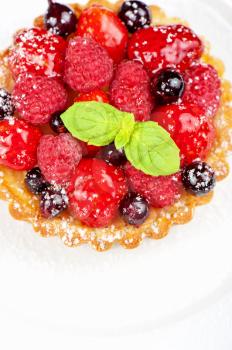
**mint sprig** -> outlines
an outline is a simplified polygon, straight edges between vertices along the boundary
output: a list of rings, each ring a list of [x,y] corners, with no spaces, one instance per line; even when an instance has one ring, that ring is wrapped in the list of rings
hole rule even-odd
[[[151,121],[145,122],[135,122],[133,114],[120,111],[111,105],[93,101],[89,102],[78,102],[73,105],[60,116],[65,126],[73,136],[91,145],[100,146],[107,145],[114,141],[116,149],[124,148],[125,152],[127,158],[135,168],[142,171],[146,174],[154,176],[169,175],[178,171],[180,167],[180,161],[179,150],[169,133],[155,122]]]
[[[112,142],[113,142],[116,136],[120,131],[121,124],[122,118],[122,113],[118,113],[118,110],[109,104],[101,103],[92,101],[90,102],[81,102],[75,103],[67,110],[60,116],[65,126],[72,135],[77,138],[90,144],[90,145],[101,146],[107,145]]]
[[[146,174],[156,176],[173,174],[179,170],[180,164],[179,150],[175,143],[168,132],[156,123],[151,121],[136,123],[134,130],[129,143],[126,144],[125,149],[125,153],[127,158],[134,167],[142,171]]]

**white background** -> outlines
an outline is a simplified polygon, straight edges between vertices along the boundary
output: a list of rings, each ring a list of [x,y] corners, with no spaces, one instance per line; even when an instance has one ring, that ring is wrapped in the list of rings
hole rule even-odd
[[[131,251],[125,251],[118,247],[106,253],[98,254],[86,246],[76,250],[65,249],[58,239],[43,239],[34,234],[29,226],[24,223],[13,221],[7,212],[6,204],[1,202],[0,226],[0,349],[85,349],[93,348],[112,349],[120,348],[180,350],[230,350],[232,346],[232,241],[231,225],[232,175],[217,186],[215,198],[211,204],[197,210],[194,220],[188,225],[175,227],[167,238],[161,241],[147,241],[138,249]],[[169,13],[187,19],[198,33],[204,34],[212,42],[214,53],[223,58],[227,66],[227,76],[232,79],[232,49],[231,45],[232,33],[230,23],[232,16],[232,5],[230,1],[154,0],[156,4],[161,4]],[[15,30],[31,24],[33,18],[46,10],[45,0],[19,0],[1,1],[0,14],[0,48],[8,45]]]

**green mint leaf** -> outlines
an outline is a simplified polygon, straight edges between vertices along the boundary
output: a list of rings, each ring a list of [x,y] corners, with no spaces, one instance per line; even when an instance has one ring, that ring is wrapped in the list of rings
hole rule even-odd
[[[130,113],[122,112],[121,111],[122,115],[121,126],[120,130],[116,136],[114,141],[116,149],[120,149],[124,147],[130,140],[131,135],[132,135],[135,124],[134,115]]]
[[[125,153],[127,158],[134,167],[142,171],[146,174],[154,176],[169,175],[178,171],[180,167],[180,162],[179,149],[171,137],[169,133],[155,122],[149,121],[148,122],[136,123],[129,142],[125,147]]]
[[[92,145],[99,146],[103,146],[113,142],[116,136],[120,132],[122,117],[123,113],[118,110],[109,104],[92,101],[88,102],[79,102],[75,103],[67,110],[60,116],[65,126],[71,134],[75,137]]]

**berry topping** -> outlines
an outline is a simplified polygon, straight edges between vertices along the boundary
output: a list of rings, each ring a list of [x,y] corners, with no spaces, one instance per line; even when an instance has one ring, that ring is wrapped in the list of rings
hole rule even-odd
[[[40,194],[44,191],[46,190],[49,185],[45,180],[45,179],[41,172],[40,168],[36,167],[27,172],[25,179],[25,183],[29,191],[35,194]]]
[[[98,157],[111,164],[115,166],[120,166],[125,164],[127,160],[124,152],[123,149],[121,149],[117,150],[114,144],[114,143],[111,144],[106,146],[101,149],[98,155]]]
[[[15,109],[12,101],[11,94],[6,91],[5,89],[1,88],[0,89],[0,120],[2,120],[5,118],[7,118],[13,116],[14,112]]]
[[[52,114],[58,111],[64,110],[67,106],[68,96],[66,91],[64,87],[58,79],[54,78],[49,78],[44,76],[28,75],[21,75],[16,82],[14,87],[13,94],[13,99],[17,112],[20,114],[21,118],[33,124],[43,124],[48,123],[50,119]]]
[[[81,93],[75,98],[75,102],[92,101],[102,102],[105,103],[109,103],[109,100],[107,94],[103,91],[99,89],[95,89],[97,90],[90,91],[89,93]]]
[[[121,202],[119,207],[119,211],[122,216],[123,220],[127,223],[131,225],[140,225],[145,221],[149,214],[149,205],[147,201],[144,197],[139,194],[132,192],[130,192],[125,196]]]
[[[74,217],[78,219],[82,222],[91,227],[104,227],[110,224],[117,214],[118,205],[127,192],[127,183],[122,169],[110,165],[100,159],[83,159],[76,168],[74,176],[73,176],[69,190],[70,209]]]
[[[15,78],[20,74],[29,72],[49,76],[61,76],[63,73],[65,52],[66,48],[66,42],[61,37],[52,34],[43,29],[37,28],[34,28],[22,31],[15,37],[15,44],[12,49],[10,54],[9,61],[10,68]]]
[[[93,157],[98,153],[101,148],[100,146],[89,145],[89,144],[83,141],[79,141],[80,143],[81,144],[83,157]]]
[[[54,132],[58,134],[67,132],[68,131],[64,125],[64,124],[60,116],[63,113],[61,112],[57,112],[52,115],[52,116],[49,123],[51,128]]]
[[[192,194],[199,196],[205,195],[206,194],[213,190],[214,187],[216,182],[215,173],[211,167],[206,163],[204,162],[197,161],[192,163],[183,169],[182,174],[182,181],[184,186],[186,190]]]
[[[220,102],[221,90],[220,91],[221,85],[220,79],[216,70],[210,65],[199,63],[194,65],[186,72],[184,77],[185,83],[186,88],[183,97],[183,101],[189,103],[199,106],[202,110],[205,115],[212,117],[217,113],[219,106]]]
[[[68,183],[73,173],[75,167],[80,161],[82,157],[82,149],[78,141],[71,136],[69,133],[64,133],[57,136],[49,135],[45,135],[41,138],[37,153],[38,155],[38,164],[46,180],[50,182],[54,181],[56,183],[62,185]]]
[[[125,173],[129,180],[129,184],[132,190],[142,195],[153,207],[157,208],[161,208],[172,205],[179,197],[181,193],[182,187],[180,175],[179,173],[173,175],[165,176],[155,176],[147,175],[133,167],[130,163],[127,163],[125,167]]]
[[[102,6],[97,5],[93,5],[83,11],[79,19],[77,34],[81,36],[90,36],[102,46],[106,49],[111,58],[117,63],[121,61],[124,58],[128,39],[128,34],[125,26],[114,12]]]
[[[49,0],[49,6],[44,19],[46,29],[53,33],[54,34],[59,35],[63,37],[67,37],[68,36],[72,33],[76,31],[77,23],[77,18],[74,12],[73,11],[69,6],[58,3],[51,0]]]
[[[173,105],[162,106],[156,109],[152,116],[152,120],[159,123],[164,128],[168,131],[180,150],[182,162],[182,165],[190,163],[197,158],[204,159],[206,158],[215,140],[215,131],[212,122],[202,114],[201,109],[187,104],[183,104],[177,105],[173,104]]]
[[[146,72],[143,68],[141,64],[137,62],[127,61],[123,61],[118,67],[115,73],[115,76],[110,88],[110,99],[112,104],[119,109],[126,112],[130,112],[134,114],[137,121],[145,121],[150,119],[151,111],[153,107],[153,103],[150,90],[150,83],[149,78]]]
[[[58,215],[68,207],[68,197],[65,190],[56,185],[52,185],[54,186],[49,186],[46,190],[42,192],[40,203],[40,207],[42,216],[46,218],[52,218]]]
[[[151,15],[148,7],[144,2],[137,0],[126,0],[122,5],[120,10],[118,14],[119,18],[123,21],[127,28],[130,33],[133,33],[139,29],[149,27],[151,23]]]
[[[203,50],[203,45],[201,41],[193,31],[189,28],[179,24],[162,26],[153,27],[142,29],[133,34],[129,43],[128,52],[129,59],[135,59],[143,63],[146,69],[150,70],[150,73],[155,73],[159,70],[167,67],[181,70],[182,71],[186,69],[191,65],[193,61],[197,60],[201,57]]]
[[[113,74],[113,61],[109,57],[105,49],[96,42],[91,38],[84,38],[77,36],[69,41],[69,42],[66,54],[65,69],[65,80],[68,85],[74,90],[80,92],[88,92],[95,89],[107,86],[111,79]]]
[[[173,70],[168,69],[162,71],[155,76],[152,81],[152,90],[153,94],[155,97],[158,104],[166,104],[170,103],[175,102],[183,95],[184,89],[184,82],[183,78],[181,74]]]
[[[37,160],[37,149],[41,135],[40,130],[36,127],[30,125],[22,120],[15,119],[11,118],[0,121],[0,164],[4,165],[12,169],[19,170],[28,170],[32,168],[36,164]]]

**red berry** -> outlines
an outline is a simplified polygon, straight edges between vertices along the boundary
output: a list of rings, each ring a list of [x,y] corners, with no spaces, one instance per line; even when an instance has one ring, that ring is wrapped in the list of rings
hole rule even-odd
[[[102,147],[98,146],[90,145],[83,141],[79,141],[80,143],[81,144],[83,157],[94,157],[99,151]]]
[[[167,130],[180,149],[180,152],[182,161],[182,165],[190,163],[199,157],[203,161],[207,156],[212,146],[215,139],[215,131],[212,123],[202,112],[198,107],[186,104],[161,106],[152,113],[152,120],[158,123]]]
[[[60,81],[56,78],[49,78],[44,76],[30,75],[21,75],[16,82],[14,87],[13,94],[13,99],[16,109],[22,118],[29,122],[33,124],[43,124],[47,123],[50,119],[53,113],[60,111],[65,110],[67,106],[68,96],[66,91],[64,87]]]
[[[77,34],[81,36],[90,36],[106,49],[111,58],[117,63],[121,61],[124,57],[128,40],[128,35],[126,27],[114,12],[102,6],[97,5],[93,5],[83,11],[79,19]]]
[[[110,87],[110,100],[113,105],[119,109],[128,112],[134,113],[136,120],[141,121],[149,120],[151,112],[153,107],[153,103],[150,90],[150,83],[149,78],[146,72],[140,63],[131,61],[123,61],[118,67],[115,73],[115,76]]]
[[[41,135],[40,130],[36,127],[29,124],[22,120],[21,120],[11,118],[0,121],[0,164],[4,165],[12,169],[19,170],[28,170],[34,167],[37,161],[37,149]]]
[[[85,159],[80,162],[78,166],[77,166],[68,191],[70,203],[70,209],[74,217],[78,219],[85,224],[91,227],[104,227],[110,224],[117,214],[117,210],[120,202],[126,193],[127,191],[127,183],[122,169],[114,167],[99,159]]]
[[[182,71],[188,68],[193,61],[197,60],[201,57],[203,50],[203,45],[201,41],[193,31],[187,27],[177,24],[176,25],[160,26],[142,29],[133,34],[129,43],[128,50],[128,55],[130,59],[135,59],[143,63],[146,69],[148,69],[150,73],[154,73],[160,69],[166,68],[168,67],[178,69]]]
[[[49,135],[45,135],[41,138],[37,153],[38,157],[38,164],[46,180],[50,182],[54,181],[57,184],[64,185],[69,182],[70,179],[73,174],[75,167],[80,161],[82,157],[82,150],[81,146],[77,140],[73,138],[70,134],[66,133],[62,133],[57,136]]]
[[[128,162],[125,167],[125,173],[128,178],[129,184],[132,190],[142,195],[153,207],[158,208],[162,208],[173,204],[179,197],[181,193],[182,188],[181,177],[179,173],[173,175],[165,176],[158,176],[158,177],[147,175],[140,171],[135,168]]]
[[[89,92],[89,91],[107,86],[111,79],[113,74],[113,62],[109,56],[104,48],[102,47],[90,37],[84,38],[77,36],[69,41],[69,44],[66,52],[65,71],[65,80],[68,85],[74,90],[80,92]]]
[[[218,110],[220,102],[221,90],[221,84],[220,79],[216,70],[210,65],[202,63],[199,63],[192,66],[189,70],[185,72],[184,81],[185,79],[185,91],[183,97],[183,102],[191,103],[200,107],[205,115],[211,117],[215,116]]]
[[[76,97],[74,101],[77,102],[90,101],[94,101],[106,103],[109,103],[109,100],[107,94],[103,91],[99,89],[95,89],[97,90],[90,91],[89,93],[81,93]]]
[[[39,28],[34,28],[22,31],[16,36],[14,45],[9,56],[9,65],[14,77],[16,77],[20,74],[30,72],[54,77],[55,76],[61,76],[63,73],[66,44],[65,40],[58,36],[50,33],[43,29]]]

